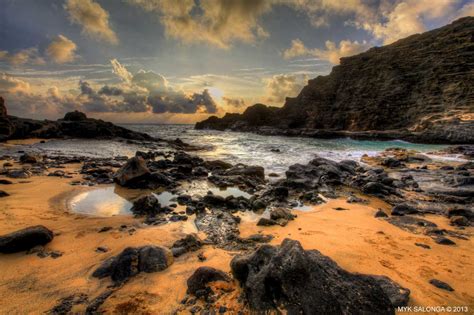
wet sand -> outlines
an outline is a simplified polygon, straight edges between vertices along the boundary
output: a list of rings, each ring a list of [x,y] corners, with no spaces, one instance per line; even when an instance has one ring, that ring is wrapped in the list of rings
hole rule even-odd
[[[169,247],[176,240],[193,231],[193,225],[190,221],[173,223],[161,226],[147,226],[131,216],[96,217],[71,213],[68,209],[68,201],[79,192],[95,189],[68,185],[81,176],[76,174],[72,179],[42,176],[36,176],[26,180],[13,180],[14,184],[1,187],[10,193],[9,197],[0,199],[0,235],[33,225],[42,224],[58,234],[51,243],[45,246],[47,250],[62,251],[63,255],[56,259],[49,257],[43,258],[23,253],[1,255],[0,264],[0,313],[9,314],[42,313],[52,308],[59,300],[72,294],[85,293],[91,299],[104,292],[111,283],[108,279],[96,279],[91,277],[92,272],[106,259],[119,253],[128,246],[140,246],[151,244]],[[348,204],[342,200],[332,200],[309,211],[294,211],[299,216],[285,227],[256,227],[256,216],[252,214],[242,214],[241,235],[246,236],[260,232],[276,236],[271,244],[278,244],[286,237],[299,240],[306,249],[317,249],[332,258],[344,269],[354,272],[386,275],[411,290],[410,304],[427,306],[444,305],[470,305],[474,305],[474,249],[472,240],[456,240],[457,246],[438,245],[427,236],[411,234],[372,216],[378,208],[389,209],[387,204],[372,198],[370,205]],[[200,266],[210,266],[230,272],[229,262],[236,253],[206,246],[202,250],[182,255],[165,271],[147,274],[143,273],[133,278],[111,296],[100,309],[108,313],[163,314],[173,313],[179,306],[185,295],[187,278]],[[454,288],[455,292],[447,292],[434,287],[427,282],[431,277],[448,282]],[[446,218],[437,216],[426,216],[441,227],[453,229]],[[235,301],[239,289],[234,288],[233,299],[227,298],[227,306],[236,310],[240,307]],[[106,253],[96,253],[95,248],[106,245],[110,250]],[[105,226],[114,227],[110,232],[98,233],[98,229]],[[202,251],[207,258],[206,262],[200,262],[196,255]],[[431,250],[415,246],[415,242],[429,244]],[[66,171],[75,172],[80,165],[70,165]],[[335,207],[343,207],[349,210],[335,211]],[[472,226],[464,231],[472,234]],[[121,225],[128,225],[125,229],[119,230]],[[73,309],[81,312],[80,305]]]

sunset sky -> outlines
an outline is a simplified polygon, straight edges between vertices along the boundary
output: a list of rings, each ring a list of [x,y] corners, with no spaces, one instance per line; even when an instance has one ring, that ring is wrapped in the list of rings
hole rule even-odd
[[[338,63],[340,57],[356,54],[374,46],[381,46],[412,34],[442,26],[462,16],[474,15],[474,0],[181,0],[0,0],[0,93],[6,100],[10,114],[25,117],[57,119],[68,111],[76,109],[86,112],[91,116],[118,122],[158,122],[189,123],[201,120],[212,114],[221,115],[226,112],[241,112],[248,106],[260,102],[281,107],[286,96],[296,96],[308,79],[329,73],[333,65]]]

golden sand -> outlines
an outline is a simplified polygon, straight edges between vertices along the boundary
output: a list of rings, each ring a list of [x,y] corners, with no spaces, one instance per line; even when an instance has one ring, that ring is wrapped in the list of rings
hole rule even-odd
[[[106,259],[119,253],[128,246],[140,246],[151,244],[169,247],[176,240],[193,230],[192,222],[180,222],[159,226],[146,226],[131,216],[96,217],[71,213],[67,204],[72,197],[85,190],[94,189],[71,186],[69,182],[80,177],[76,174],[73,179],[42,176],[29,178],[26,183],[18,183],[25,180],[13,180],[15,184],[1,187],[12,196],[0,199],[0,235],[33,225],[43,224],[57,234],[53,241],[46,246],[47,250],[63,251],[63,256],[56,259],[49,257],[41,258],[23,253],[0,255],[0,314],[39,314],[51,309],[60,299],[75,293],[85,293],[92,299],[105,291],[111,283],[108,279],[96,279],[91,277],[92,272]],[[474,249],[472,240],[456,240],[457,246],[445,246],[436,244],[428,236],[411,234],[372,216],[378,207],[389,208],[383,202],[373,199],[369,205],[349,204],[342,200],[332,200],[307,212],[297,211],[298,217],[285,227],[257,227],[255,215],[242,214],[241,235],[246,236],[259,232],[275,235],[272,244],[278,244],[286,237],[300,241],[306,249],[317,249],[334,259],[342,268],[354,272],[386,275],[412,291],[410,303],[414,305],[474,305]],[[226,271],[230,270],[229,263],[235,253],[207,246],[201,250],[181,256],[165,271],[147,274],[143,273],[133,278],[111,296],[102,307],[107,313],[154,314],[168,314],[176,310],[185,295],[187,278],[200,266],[210,266]],[[456,291],[447,293],[427,283],[432,277],[448,282]],[[426,217],[442,227],[450,228],[445,217]],[[96,253],[95,248],[106,245],[110,250],[106,253]],[[114,230],[98,234],[99,228],[110,225]],[[208,259],[201,263],[196,257],[201,251]],[[415,242],[431,245],[429,250],[415,246]],[[75,173],[80,165],[71,165],[66,171]],[[345,211],[335,211],[336,206],[350,209]],[[120,231],[120,225],[127,225],[127,229]],[[129,228],[134,228],[136,232],[129,234]],[[235,302],[227,300],[228,304]]]

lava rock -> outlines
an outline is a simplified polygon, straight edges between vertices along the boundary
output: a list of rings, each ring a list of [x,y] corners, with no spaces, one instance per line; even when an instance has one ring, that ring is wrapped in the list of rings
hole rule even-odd
[[[411,206],[407,204],[398,204],[392,208],[391,214],[400,216],[408,214],[414,214],[418,213],[418,210],[412,206]]]
[[[262,219],[261,217],[257,223],[257,226],[268,226],[279,225],[277,224],[279,223],[274,220],[262,217]]]
[[[435,237],[434,240],[435,242],[441,245],[455,245],[457,244],[453,241],[447,238],[442,236],[437,236],[439,237]]]
[[[466,227],[464,226],[469,226],[470,224],[469,220],[466,217],[462,216],[452,216],[450,219],[451,226],[452,225],[459,226]]]
[[[42,157],[36,154],[29,153],[25,153],[21,156],[20,157],[20,162],[23,163],[34,164],[38,163],[42,161]]]
[[[385,218],[389,216],[381,209],[378,209],[375,214],[374,217],[379,218]]]
[[[115,174],[114,179],[119,185],[124,186],[133,186],[133,183],[145,177],[150,175],[150,171],[148,168],[144,159],[140,157],[133,157],[127,161],[125,165],[120,168]]]
[[[196,295],[200,291],[206,291],[208,283],[218,281],[223,281],[228,282],[232,279],[224,272],[220,270],[210,267],[205,266],[197,268],[195,271],[187,281],[187,293]]]
[[[36,226],[32,226],[6,235],[0,236],[0,253],[12,253],[24,251],[28,250],[36,246],[40,245],[44,245],[52,241],[54,237],[54,235],[52,231],[41,225]]]
[[[104,278],[110,276],[113,281],[117,283],[122,283],[141,272],[145,272],[150,273],[164,270],[170,266],[173,262],[173,256],[169,250],[161,247],[148,245],[150,246],[136,247],[138,248],[129,247],[123,250],[120,254],[105,261],[99,268],[95,270],[92,276],[98,278]]]
[[[194,234],[188,234],[183,238],[179,240],[176,241],[171,248],[174,257],[177,257],[185,253],[192,251],[196,251],[202,247],[202,241]]]
[[[395,314],[389,295],[399,287],[387,288],[394,282],[388,281],[383,282],[384,289],[381,285],[381,280],[368,275],[354,274],[344,270],[328,257],[315,250],[304,250],[299,242],[286,238],[279,247],[263,245],[250,254],[235,256],[230,263],[233,276],[241,285],[245,299],[252,311],[261,312],[269,312],[284,309],[290,314],[343,314],[362,313]]]
[[[454,291],[454,289],[448,284],[447,283],[437,279],[433,279],[429,280],[429,283],[438,288],[448,291]]]
[[[140,198],[134,202],[132,207],[131,210],[135,215],[143,215],[154,216],[164,211],[163,210],[161,206],[161,205],[156,197],[152,194],[148,195]]]

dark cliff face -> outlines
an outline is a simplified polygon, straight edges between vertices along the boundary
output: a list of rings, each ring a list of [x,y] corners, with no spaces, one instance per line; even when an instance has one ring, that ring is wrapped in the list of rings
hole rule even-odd
[[[462,120],[474,112],[474,17],[467,17],[458,20],[449,25],[426,33],[414,35],[383,47],[375,47],[361,54],[341,59],[341,64],[334,67],[329,75],[321,76],[309,81],[296,98],[288,98],[281,109],[268,110],[265,114],[258,112],[267,118],[260,121],[260,126],[270,126],[283,129],[296,129],[300,128],[358,132],[373,130],[379,131],[402,130],[415,133],[442,126],[454,126],[461,134],[468,128],[473,128],[472,121]],[[228,119],[211,119],[197,124],[195,128],[213,128],[217,124],[220,129],[231,128],[237,121],[241,129],[254,125],[245,113]]]

